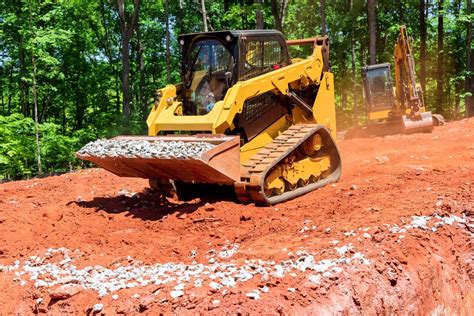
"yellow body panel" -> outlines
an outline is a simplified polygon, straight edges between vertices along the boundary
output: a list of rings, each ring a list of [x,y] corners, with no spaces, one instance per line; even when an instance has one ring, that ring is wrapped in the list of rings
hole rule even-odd
[[[320,176],[323,172],[328,170],[330,165],[329,158],[325,157],[314,159],[309,157],[300,161],[293,163],[291,167],[286,170],[284,177],[290,184],[297,184],[298,180],[308,181],[311,176]]]
[[[376,111],[368,112],[368,120],[373,121],[385,120],[389,118],[389,113],[393,111],[394,110],[390,109],[388,110]],[[420,112],[426,112],[425,107],[420,107]],[[405,116],[406,115],[410,114],[410,110],[408,108],[405,112]]]
[[[275,138],[285,131],[288,127],[292,125],[288,118],[289,117],[284,116],[279,119],[250,141],[241,147],[241,155],[240,159],[241,163],[245,163],[247,161],[262,148],[269,143]]]
[[[369,112],[368,115],[368,119],[371,121],[375,120],[376,121],[386,119],[389,117],[389,113],[393,110],[391,109],[388,110],[376,111]]]
[[[334,79],[332,73],[326,72],[323,77],[315,101],[313,105],[313,115],[316,123],[324,125],[330,132],[333,139],[336,139],[337,130],[336,129],[336,114],[335,110],[334,89]]]

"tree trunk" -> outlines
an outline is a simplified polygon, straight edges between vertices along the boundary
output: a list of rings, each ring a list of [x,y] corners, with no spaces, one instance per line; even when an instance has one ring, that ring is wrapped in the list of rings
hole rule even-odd
[[[5,114],[5,110],[4,93],[4,85],[3,78],[5,78],[5,69],[2,64],[2,67],[0,67],[0,84],[1,102],[1,106],[2,108],[1,115],[3,115]]]
[[[345,111],[347,106],[347,90],[345,89],[340,89],[342,90],[341,93],[341,99],[342,111],[345,115]]]
[[[227,12],[230,8],[232,1],[233,0],[224,0],[224,12]]]
[[[466,76],[465,83],[465,88],[466,96],[465,100],[466,108],[466,117],[474,117],[474,88],[472,74],[474,71],[474,64],[472,60],[474,51],[471,47],[472,37],[472,23],[470,20],[466,22],[466,30],[467,28],[466,36],[467,58],[466,63],[466,67],[468,71],[468,75]],[[472,13],[472,0],[467,0],[467,14],[469,17]]]
[[[245,14],[241,14],[241,29],[246,29],[249,28],[245,25],[247,25],[247,15]],[[245,0],[241,0],[240,3],[241,8],[245,8]]]
[[[406,22],[404,20],[404,9],[405,11],[403,0],[398,0],[398,4],[399,18],[400,24],[405,24]]]
[[[76,118],[76,130],[82,129],[83,125],[84,113],[84,111],[81,104],[81,99],[78,95],[77,92],[75,97],[76,109],[76,113],[77,111]]]
[[[28,99],[28,82],[23,78],[27,78],[26,59],[26,54],[24,46],[24,39],[22,33],[18,30],[16,34],[16,39],[18,42],[18,58],[20,69],[20,73],[18,77],[18,83],[20,92],[19,99],[21,113],[26,117],[29,117],[31,114],[30,107]],[[20,26],[23,22],[22,21],[22,2],[17,0],[16,12],[16,16]]]
[[[459,78],[455,78],[454,87],[454,104],[453,115],[454,119],[459,119],[460,95],[462,92],[462,83]],[[453,64],[452,71],[450,76],[454,77],[458,74],[462,73],[467,67],[463,67],[463,62],[461,58],[453,58]],[[454,0],[452,8],[452,11],[456,20],[460,19],[462,3],[462,0]],[[460,41],[462,40],[461,36],[457,35],[456,34],[455,39]]]
[[[23,42],[23,38],[20,38],[19,47],[19,57],[20,71],[19,82],[20,94],[19,101],[22,114],[26,117],[30,117],[31,113],[28,95],[28,91],[29,89],[27,81],[25,79],[27,75],[26,64],[26,56],[24,47]]]
[[[419,75],[420,80],[420,84],[423,92],[427,91],[426,90],[426,47],[427,31],[426,22],[425,7],[427,7],[425,4],[425,0],[420,0],[419,11],[420,34],[420,77]]]
[[[271,8],[275,23],[275,28],[280,31],[283,32],[284,21],[286,9],[288,4],[288,0],[271,0]]]
[[[97,32],[97,37],[103,48],[106,55],[108,59],[111,75],[113,76],[116,86],[121,84],[121,79],[120,72],[118,68],[117,63],[112,52],[113,48],[110,47],[110,42],[114,40],[110,40],[110,25],[111,24],[107,23],[106,12],[107,8],[104,0],[100,0],[100,2],[98,6],[104,31],[104,40]],[[120,89],[116,87],[115,90],[115,108],[117,113],[120,112],[121,105],[120,94]],[[108,106],[106,106],[106,110],[108,110]]]
[[[353,105],[354,119],[354,123],[357,127],[358,123],[358,106],[356,88],[356,63],[355,42],[355,31],[353,27],[351,37],[351,61],[352,83],[352,87]],[[353,0],[349,0],[349,8],[351,13],[352,13],[353,7]]]
[[[121,100],[120,99],[120,90],[118,81],[117,80],[115,89],[116,99],[116,112],[119,113],[120,111]]]
[[[124,0],[117,0],[117,9],[119,17],[120,30],[121,34],[122,54],[122,92],[123,96],[122,103],[122,111],[124,118],[124,123],[126,128],[129,128],[130,115],[131,111],[130,106],[130,86],[129,82],[130,64],[129,49],[130,41],[138,21],[140,5],[140,0],[134,0],[134,8],[129,19],[125,11]]]
[[[45,122],[47,119],[47,113],[48,107],[50,103],[51,99],[51,93],[53,92],[51,92],[44,97],[43,96],[42,102],[41,113],[39,116],[38,120],[41,124],[41,122]]]
[[[375,64],[376,64],[376,35],[377,37],[376,30],[376,0],[369,0],[367,1],[368,11],[368,16],[369,38],[369,54],[370,58],[369,63],[370,65]]]
[[[61,131],[64,135],[66,131],[66,122],[67,124],[66,117],[66,102],[62,102],[61,111]]]
[[[262,9],[262,1],[264,0],[255,0],[256,8],[256,29],[264,29],[264,23]]]
[[[437,39],[438,43],[437,50],[438,48],[437,65],[437,83],[436,106],[436,112],[442,114],[443,114],[443,96],[444,74],[444,70],[443,66],[444,62],[444,36],[443,13],[443,0],[438,0],[438,30]]]
[[[34,104],[34,109],[35,131],[35,136],[37,160],[38,176],[42,176],[42,172],[41,151],[39,137],[38,114],[38,101],[36,87],[36,64],[33,52],[32,55],[32,63],[33,67],[32,82],[32,92]]]
[[[13,66],[10,66],[10,72],[9,79],[8,92],[7,111],[7,115],[10,115],[11,111],[11,105],[13,93],[13,75],[14,69],[13,71]]]
[[[122,111],[125,121],[125,126],[128,127],[130,118],[130,91],[129,76],[130,68],[129,45],[129,39],[126,35],[122,40],[122,96],[123,94],[122,101]]]
[[[168,85],[171,81],[170,59],[170,34],[169,15],[169,11],[168,0],[165,0],[165,4],[166,24],[166,65],[167,79],[167,83]]]
[[[367,56],[365,56],[366,52],[364,45],[360,45],[360,56],[361,64],[367,63],[366,62]],[[362,108],[365,109],[366,107],[365,101],[362,95],[362,98],[358,98],[360,99],[362,104]],[[367,121],[367,113],[363,116],[365,117],[364,120]]]
[[[143,53],[144,49],[142,44],[141,37],[140,27],[138,24],[137,29],[137,55],[140,81],[139,85],[138,94],[139,101],[141,105],[142,118],[146,118],[148,113],[147,104],[147,100],[145,88],[145,74],[144,55]]]
[[[320,0],[320,7],[321,25],[321,35],[323,36],[327,34],[326,17],[325,11],[326,7],[326,1],[324,0]]]
[[[458,81],[458,82],[455,83],[455,96],[454,115],[454,119],[459,119],[460,98],[460,95],[462,91],[462,83]]]
[[[32,79],[32,91],[34,106],[35,133],[36,149],[37,163],[38,173],[37,171],[38,176],[42,176],[42,171],[41,154],[39,137],[38,114],[38,102],[36,86],[36,62],[34,54],[34,47],[31,53],[31,60],[33,68]],[[31,0],[29,0],[29,28],[30,34],[32,31],[32,5]]]
[[[203,22],[204,32],[208,32],[207,18],[207,14],[205,4],[205,0],[201,0],[201,6],[202,16]]]

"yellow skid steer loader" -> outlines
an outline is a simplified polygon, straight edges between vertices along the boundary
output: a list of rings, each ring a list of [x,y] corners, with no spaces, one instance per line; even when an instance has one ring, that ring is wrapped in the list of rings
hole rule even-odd
[[[158,90],[156,99],[147,120],[148,136],[121,136],[88,144],[75,154],[81,159],[90,161],[119,176],[145,178],[150,180],[150,185],[170,195],[179,195],[180,188],[204,184],[232,185],[240,201],[261,204],[275,204],[301,195],[339,179],[341,172],[341,161],[335,142],[336,130],[333,75],[330,71],[328,37],[321,37],[301,40],[285,41],[281,33],[275,30],[245,30],[241,31],[224,31],[181,35],[178,39],[182,49],[181,83],[167,86]],[[288,45],[309,45],[313,47],[312,54],[305,59],[290,59]]]

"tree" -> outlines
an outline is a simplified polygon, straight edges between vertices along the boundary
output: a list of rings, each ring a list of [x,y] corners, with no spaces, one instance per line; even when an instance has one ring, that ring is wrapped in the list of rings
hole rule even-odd
[[[392,62],[392,48],[399,31],[398,25],[404,22],[414,40],[414,55],[426,103],[450,117],[463,107],[462,97],[465,102],[467,115],[474,115],[474,68],[472,42],[472,0],[454,0],[442,2],[442,9],[438,8],[439,3],[431,0],[402,0],[398,1],[354,0],[335,1],[319,0],[235,0],[213,1],[204,0],[154,1],[124,0],[72,1],[2,0],[0,6],[0,116],[0,141],[10,145],[0,147],[0,176],[28,177],[37,173],[35,127],[35,104],[43,173],[63,168],[65,163],[77,164],[71,153],[85,143],[98,137],[112,137],[126,132],[140,134],[146,133],[145,117],[148,113],[147,103],[152,91],[169,83],[180,82],[180,46],[177,40],[177,34],[201,32],[205,21],[209,30],[267,28],[279,28],[289,39],[309,37],[330,31],[331,53],[331,66],[337,88],[335,92],[339,127],[345,128],[362,114],[362,101],[360,68],[368,62]],[[290,47],[291,56],[304,58],[311,53],[311,46]],[[21,129],[21,142],[16,142],[15,132]],[[29,3],[32,7],[31,24],[29,18]],[[53,152],[63,152],[58,159]],[[442,23],[438,23],[438,12],[442,17]],[[128,127],[120,122],[126,118]],[[202,14],[205,3],[205,19]]]
[[[262,1],[264,0],[255,0],[256,10],[256,29],[264,29],[264,23],[262,9]]]
[[[283,32],[284,23],[286,10],[288,5],[288,0],[271,0],[271,8],[274,19],[275,24],[275,28],[280,31]]]
[[[353,80],[352,89],[353,104],[354,116],[354,121],[355,125],[358,125],[358,103],[356,99],[356,84],[355,86],[356,78],[356,59],[355,38],[355,28],[352,28],[351,33],[351,60],[352,82]],[[354,5],[353,0],[349,0],[349,7],[351,15],[354,15]]]
[[[116,4],[118,13],[121,37],[122,53],[122,85],[123,103],[122,110],[125,121],[125,127],[128,127],[131,113],[130,104],[130,85],[129,81],[130,67],[130,58],[129,53],[130,45],[130,41],[138,22],[140,6],[140,0],[133,0],[133,11],[128,15],[125,8],[124,0],[117,0]]]
[[[420,72],[419,76],[420,80],[420,84],[424,93],[426,90],[426,48],[427,34],[426,17],[425,8],[427,10],[428,5],[426,4],[426,0],[420,0],[419,9],[419,13],[420,35]]]
[[[165,42],[166,48],[166,80],[168,84],[169,84],[171,80],[170,59],[170,30],[169,15],[169,11],[168,0],[163,1],[165,5],[166,25],[166,44]]]
[[[465,90],[466,98],[465,96],[466,112],[466,117],[474,117],[474,87],[473,80],[474,66],[473,57],[474,51],[472,47],[472,23],[471,19],[472,9],[472,0],[467,0],[467,4],[466,13],[469,18],[466,22],[466,63],[467,73],[465,81]]]
[[[34,104],[34,112],[35,130],[36,152],[38,175],[42,175],[41,151],[39,136],[38,121],[38,104],[36,80],[36,72],[37,70],[36,65],[35,52],[34,47],[31,51],[31,60],[33,68],[32,79],[32,92]],[[32,37],[34,37],[34,34],[32,34],[32,5],[31,0],[29,0],[29,30]]]
[[[19,102],[21,107],[21,111],[24,116],[30,116],[31,114],[30,107],[28,99],[28,84],[25,79],[27,77],[26,60],[26,56],[23,32],[18,27],[15,31],[15,39],[18,43],[18,59],[20,67],[20,75],[18,76],[20,93]],[[23,12],[22,1],[16,1],[15,11],[16,15],[16,20],[18,24],[22,26],[25,20]]]
[[[368,17],[369,39],[369,64],[376,64],[376,40],[377,36],[376,29],[376,0],[369,0],[367,1],[368,13]]]
[[[204,32],[208,32],[207,17],[206,7],[205,4],[205,0],[201,0],[201,8],[202,16],[203,26],[203,30]]]
[[[443,98],[444,70],[443,65],[445,61],[444,58],[444,39],[443,16],[443,0],[438,0],[438,21],[437,44],[437,76],[436,78],[437,82],[436,105],[436,113],[443,113]]]
[[[320,7],[321,25],[321,35],[323,36],[327,34],[326,17],[326,1],[324,0],[320,0]]]

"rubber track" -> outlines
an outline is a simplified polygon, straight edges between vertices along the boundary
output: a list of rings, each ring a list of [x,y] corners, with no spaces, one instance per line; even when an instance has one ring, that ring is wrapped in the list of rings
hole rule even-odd
[[[244,202],[254,201],[258,204],[273,204],[285,201],[306,193],[329,183],[337,181],[340,177],[341,169],[340,158],[336,146],[329,133],[322,125],[312,124],[297,124],[289,128],[279,136],[253,156],[242,166],[244,170],[240,183],[236,185],[236,193],[240,200]],[[266,197],[263,188],[263,183],[268,172],[281,161],[290,154],[300,145],[313,134],[321,130],[327,131],[327,136],[334,147],[335,157],[331,157],[331,163],[337,163],[338,165],[330,176],[319,181],[276,196]]]

